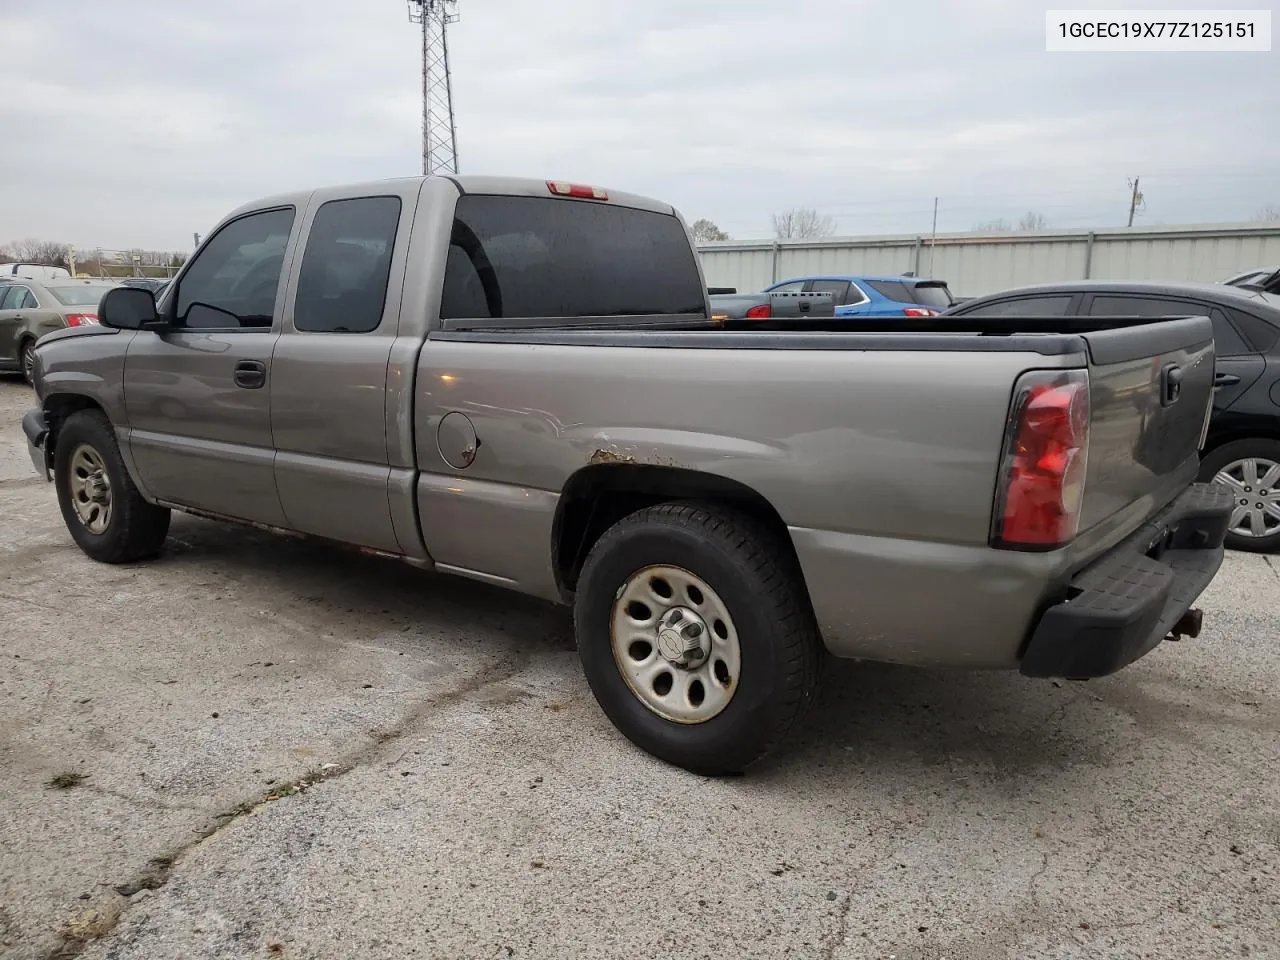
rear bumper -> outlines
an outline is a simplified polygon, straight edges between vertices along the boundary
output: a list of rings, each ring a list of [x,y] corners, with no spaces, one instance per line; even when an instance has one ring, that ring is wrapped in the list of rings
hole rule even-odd
[[[28,451],[34,468],[46,481],[50,479],[50,468],[46,446],[49,431],[46,417],[42,409],[34,409],[27,412],[22,419],[22,427],[28,443]]]
[[[1223,560],[1223,544],[1235,500],[1229,490],[1216,484],[1194,484],[1167,509],[1069,581],[1066,598],[1048,607],[1035,626],[1020,663],[1020,672],[1027,676],[1081,679],[1109,675],[1149,653],[1167,636],[1215,576]]]

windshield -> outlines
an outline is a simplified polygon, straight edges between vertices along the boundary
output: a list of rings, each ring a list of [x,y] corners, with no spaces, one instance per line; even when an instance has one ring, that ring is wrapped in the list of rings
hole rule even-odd
[[[68,306],[79,306],[92,305],[96,306],[108,290],[112,289],[112,285],[85,285],[50,287],[46,289],[62,304]]]

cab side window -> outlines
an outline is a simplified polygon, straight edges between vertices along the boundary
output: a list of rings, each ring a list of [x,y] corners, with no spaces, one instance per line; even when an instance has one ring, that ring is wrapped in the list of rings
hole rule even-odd
[[[188,267],[176,290],[174,324],[190,329],[264,329],[272,326],[285,251],[295,216],[295,208],[289,207],[246,215],[229,223],[210,239]]]
[[[312,223],[301,264],[294,310],[294,327],[299,331],[345,333],[362,333],[374,331],[380,325],[385,305],[392,258],[402,204],[398,197],[370,197],[329,201],[320,207]]]

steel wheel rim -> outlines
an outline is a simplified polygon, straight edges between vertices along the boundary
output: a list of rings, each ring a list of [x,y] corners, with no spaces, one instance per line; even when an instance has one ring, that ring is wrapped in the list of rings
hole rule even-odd
[[[1243,537],[1260,538],[1280,533],[1280,463],[1264,457],[1249,457],[1227,464],[1215,475],[1215,482],[1230,488],[1237,498],[1230,520],[1229,532]]]
[[[109,474],[101,454],[93,447],[87,444],[81,444],[75,448],[71,456],[68,474],[68,486],[72,507],[82,525],[91,533],[98,535],[104,534],[110,523],[112,512],[112,500]]]
[[[648,710],[665,719],[682,724],[705,723],[720,714],[730,703],[740,683],[741,657],[738,635],[726,604],[703,579],[683,568],[653,564],[634,572],[616,593],[611,612],[611,644],[616,666],[633,694]]]
[[[27,342],[23,344],[21,355],[21,365],[24,378],[29,382],[33,382],[34,366],[34,348],[31,342]]]

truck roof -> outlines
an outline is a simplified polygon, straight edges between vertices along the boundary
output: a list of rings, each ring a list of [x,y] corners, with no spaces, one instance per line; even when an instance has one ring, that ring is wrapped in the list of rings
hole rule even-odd
[[[539,197],[571,199],[552,193],[548,183],[568,183],[568,181],[481,175],[457,175],[431,178],[418,176],[332,184],[261,197],[244,204],[229,213],[227,219],[252,211],[269,207],[288,205],[302,206],[317,190],[344,189],[375,195],[389,184],[421,183],[427,179],[443,179],[451,181],[462,194],[476,194]],[[607,195],[607,201],[592,200],[584,202],[607,202],[612,205],[629,207],[664,214],[675,214],[676,210],[672,205],[642,195],[601,187]]]

